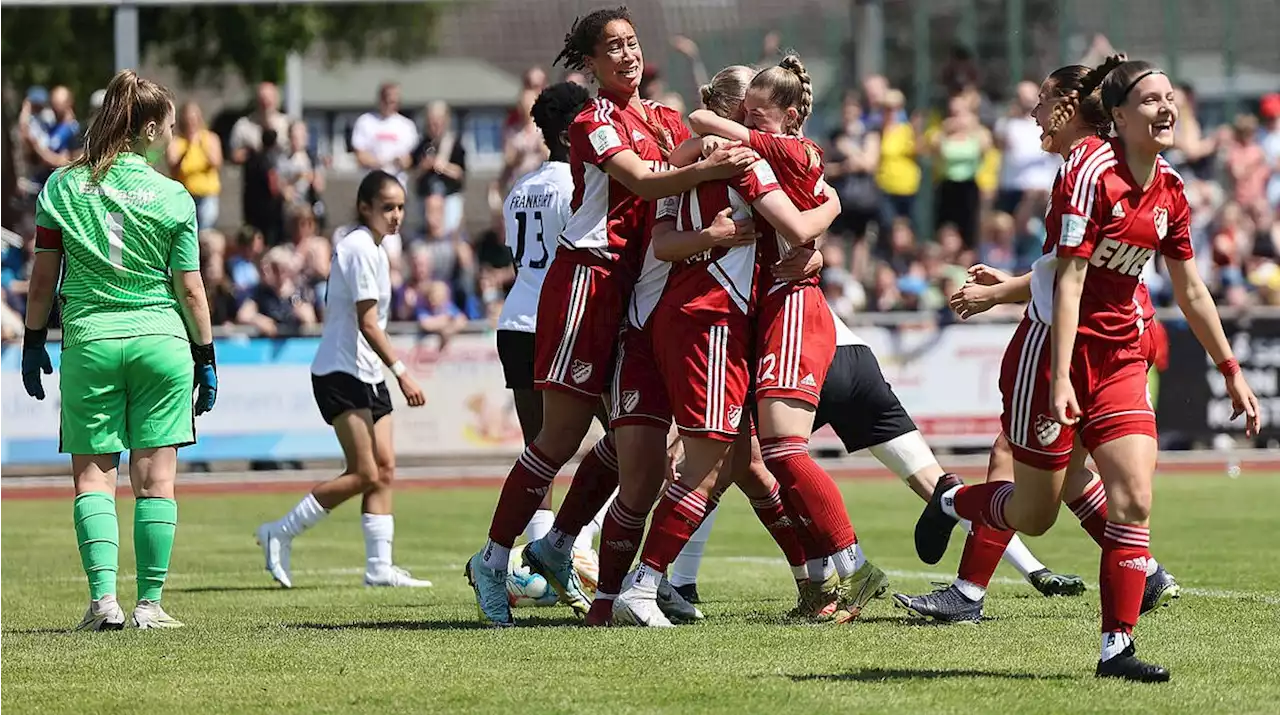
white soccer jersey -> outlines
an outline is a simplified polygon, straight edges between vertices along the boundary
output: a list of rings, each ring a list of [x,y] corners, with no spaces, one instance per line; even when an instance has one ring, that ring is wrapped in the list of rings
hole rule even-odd
[[[851,330],[836,313],[828,302],[828,307],[834,321],[836,332],[836,347],[846,346],[867,345],[867,343]]]
[[[570,165],[564,162],[548,161],[518,180],[504,203],[505,240],[512,253],[517,270],[516,282],[508,295],[498,322],[498,329],[525,332],[535,332],[538,301],[547,270],[555,256],[557,240],[563,231],[571,213],[570,207],[574,189]]]
[[[356,227],[344,235],[335,245],[328,284],[322,337],[311,367],[312,375],[323,375],[339,372],[347,373],[370,385],[384,382],[382,361],[359,330],[357,302],[375,300],[379,327],[386,328],[391,300],[391,284],[387,254],[365,227]]]

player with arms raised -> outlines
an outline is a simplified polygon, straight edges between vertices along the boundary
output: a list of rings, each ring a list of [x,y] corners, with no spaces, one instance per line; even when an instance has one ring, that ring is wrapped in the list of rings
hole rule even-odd
[[[198,388],[194,415],[210,411],[217,396],[212,328],[201,275],[194,200],[181,185],[159,174],[147,163],[146,154],[163,150],[173,134],[174,108],[170,90],[123,69],[109,82],[101,110],[87,131],[84,156],[52,175],[38,198],[36,253],[31,279],[22,362],[24,384],[30,396],[45,398],[39,372],[52,372],[45,344],[48,319],[64,258],[65,268],[59,293],[62,321],[60,451],[70,453],[76,495],[73,509],[77,542],[90,589],[90,603],[78,630],[122,629],[126,621],[116,595],[119,531],[114,499],[120,452],[130,450],[138,602],[129,622],[140,629],[165,629],[183,626],[161,608],[162,591],[169,567],[177,521],[174,489],[178,447],[195,443],[192,390]]]
[[[1070,156],[1052,203],[1046,227],[1054,244],[1045,269],[1032,280],[1032,304],[1007,353],[1001,380],[1005,401],[1005,431],[1014,447],[1015,485],[995,482],[967,487],[942,483],[917,525],[916,539],[921,558],[942,552],[957,515],[998,528],[1042,534],[1054,523],[1076,432],[1097,463],[1109,501],[1100,568],[1102,642],[1096,675],[1145,682],[1168,681],[1168,670],[1137,658],[1131,634],[1139,616],[1150,558],[1148,522],[1157,452],[1155,420],[1147,392],[1147,363],[1141,344],[1142,318],[1133,300],[1140,272],[1157,251],[1164,256],[1178,303],[1192,328],[1225,377],[1236,415],[1246,414],[1248,435],[1258,433],[1258,406],[1225,337],[1213,300],[1196,269],[1190,243],[1190,211],[1181,179],[1159,155],[1171,145],[1178,111],[1168,76],[1146,62],[1123,61],[1100,82],[1102,105],[1114,124],[1117,136],[1094,148],[1084,147]]]

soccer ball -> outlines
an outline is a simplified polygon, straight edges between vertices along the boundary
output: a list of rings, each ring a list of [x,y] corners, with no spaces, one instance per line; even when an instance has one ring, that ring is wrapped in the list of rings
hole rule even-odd
[[[558,600],[558,595],[546,580],[540,575],[532,573],[522,562],[522,549],[512,551],[506,584],[508,600],[511,607],[545,607],[554,606]]]

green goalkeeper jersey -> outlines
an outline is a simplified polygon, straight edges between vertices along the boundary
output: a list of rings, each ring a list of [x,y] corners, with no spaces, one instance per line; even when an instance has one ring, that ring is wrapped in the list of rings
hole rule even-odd
[[[172,270],[199,271],[198,235],[194,200],[182,185],[156,172],[140,155],[121,152],[99,183],[92,182],[90,167],[76,166],[56,171],[46,183],[37,200],[36,225],[61,231],[65,264],[60,293],[64,348],[95,340],[150,335],[188,336],[171,280]]]

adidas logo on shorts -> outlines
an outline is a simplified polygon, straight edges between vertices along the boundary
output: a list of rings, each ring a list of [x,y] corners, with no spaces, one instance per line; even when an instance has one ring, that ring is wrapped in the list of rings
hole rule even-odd
[[[800,384],[805,387],[816,387],[816,381],[812,373],[808,374],[802,379]]]
[[[1113,218],[1121,219],[1125,217],[1125,211],[1123,205],[1117,202],[1113,207],[1111,214]]]

